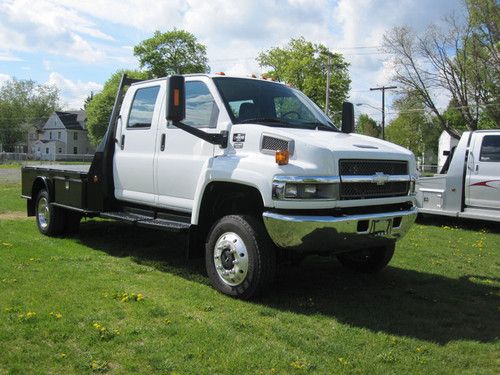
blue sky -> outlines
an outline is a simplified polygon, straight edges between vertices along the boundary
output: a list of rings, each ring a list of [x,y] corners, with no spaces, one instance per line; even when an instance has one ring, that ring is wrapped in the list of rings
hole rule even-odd
[[[155,30],[167,31],[175,27],[193,32],[206,47],[212,71],[224,71],[230,74],[246,75],[263,73],[254,59],[258,53],[271,47],[284,45],[290,38],[302,36],[309,40],[327,45],[332,51],[341,52],[350,63],[352,83],[350,98],[354,103],[365,103],[376,107],[380,107],[380,93],[370,92],[369,87],[391,83],[391,58],[379,50],[384,33],[392,27],[406,24],[421,32],[430,22],[440,23],[443,17],[453,12],[462,12],[462,0],[232,0],[157,0],[113,0],[101,1],[79,0],[0,0],[0,83],[13,77],[58,85],[66,109],[79,108],[90,91],[98,91],[106,79],[116,70],[124,68],[137,68],[137,61],[132,52],[132,47],[152,35]],[[355,108],[379,120],[379,111],[364,105]],[[440,103],[446,105],[445,97]]]

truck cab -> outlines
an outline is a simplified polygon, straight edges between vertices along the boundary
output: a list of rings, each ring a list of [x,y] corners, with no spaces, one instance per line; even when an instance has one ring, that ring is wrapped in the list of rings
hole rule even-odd
[[[38,223],[56,213],[60,216],[75,209],[81,215],[106,217],[145,227],[189,232],[191,254],[202,253],[205,257],[207,272],[214,287],[223,293],[249,299],[263,290],[272,282],[276,263],[292,255],[300,257],[310,254],[335,254],[343,265],[358,271],[374,272],[384,268],[392,257],[396,241],[404,236],[416,217],[414,189],[417,172],[414,156],[410,151],[385,141],[353,133],[354,117],[352,104],[344,103],[341,128],[336,125],[303,93],[285,84],[262,79],[196,74],[136,82],[122,80],[108,130],[88,170],[80,171],[78,177],[68,171],[23,168],[23,194],[28,200],[28,212],[37,216]],[[71,204],[58,202],[58,196],[73,189],[77,196]],[[70,181],[79,181],[82,185],[80,189],[73,188]],[[47,234],[59,234],[62,226]],[[124,95],[123,82],[129,86]],[[44,195],[41,190],[52,190]]]
[[[423,213],[494,221],[500,221],[500,130],[481,130],[472,132],[464,132],[457,146],[449,155],[443,171],[439,174],[432,177],[424,177],[419,179],[417,185],[417,203],[419,212]]]

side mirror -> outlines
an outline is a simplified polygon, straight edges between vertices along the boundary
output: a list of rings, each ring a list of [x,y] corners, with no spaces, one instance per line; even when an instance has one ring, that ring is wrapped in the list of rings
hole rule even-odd
[[[178,122],[182,121],[185,117],[186,110],[185,99],[185,80],[183,76],[177,75],[173,75],[167,78],[167,92],[166,119],[174,122]]]
[[[352,133],[354,130],[354,107],[352,103],[348,102],[344,102],[343,104],[342,111],[342,118],[341,131],[344,133]]]

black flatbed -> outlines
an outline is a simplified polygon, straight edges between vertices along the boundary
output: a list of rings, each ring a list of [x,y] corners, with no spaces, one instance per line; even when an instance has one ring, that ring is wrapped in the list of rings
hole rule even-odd
[[[39,171],[44,171],[60,173],[65,173],[63,172],[69,173],[88,174],[91,164],[77,164],[73,165],[61,164],[51,164],[47,165],[27,165],[22,168],[25,169],[31,169]]]

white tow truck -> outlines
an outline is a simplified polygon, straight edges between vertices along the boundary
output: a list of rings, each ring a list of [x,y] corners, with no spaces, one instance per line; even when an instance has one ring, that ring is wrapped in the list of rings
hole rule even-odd
[[[189,255],[204,254],[209,278],[217,290],[241,298],[249,298],[266,289],[273,279],[276,262],[290,254],[335,253],[343,265],[359,271],[374,272],[384,268],[392,257],[396,241],[404,236],[416,218],[414,190],[417,172],[414,155],[410,151],[385,141],[352,133],[354,124],[353,104],[344,102],[341,130],[304,94],[284,84],[266,80],[200,74],[139,81],[122,78],[107,132],[95,155],[91,166],[24,167],[22,173],[22,194],[28,201],[28,215],[35,215],[39,230],[48,236],[77,231],[81,216],[111,218],[137,226],[162,230],[189,232]]]
[[[440,174],[430,177],[419,178],[417,182],[417,204],[419,213],[440,215],[500,222],[500,130],[482,130],[471,132],[464,132],[457,146],[449,152],[447,160]]]

